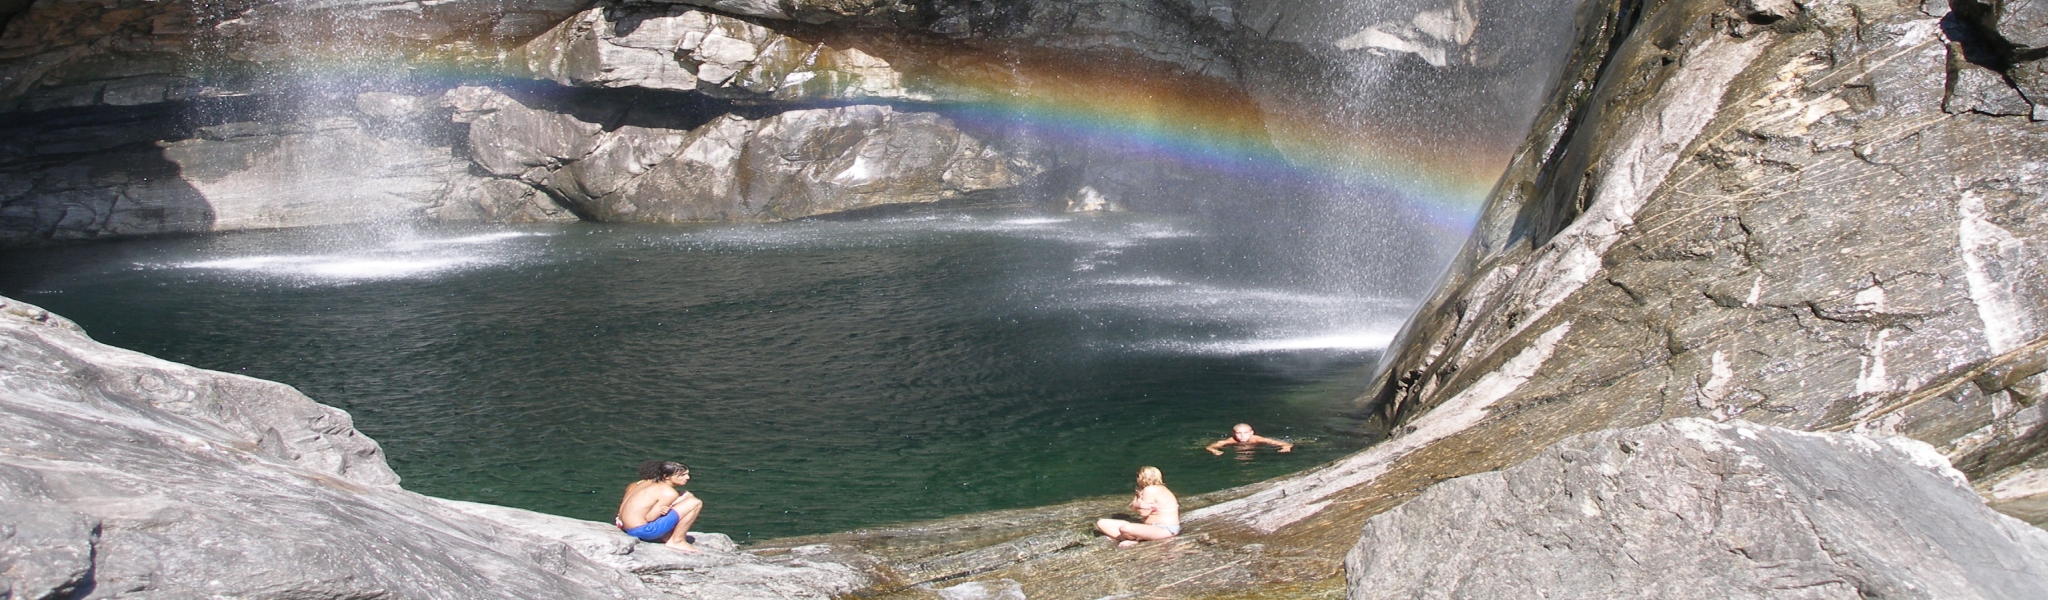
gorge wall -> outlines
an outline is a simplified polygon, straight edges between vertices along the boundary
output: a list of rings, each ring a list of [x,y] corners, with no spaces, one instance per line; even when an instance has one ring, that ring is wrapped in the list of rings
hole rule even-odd
[[[1482,443],[1495,467],[1569,434],[1678,417],[1735,418],[1804,430],[1852,430],[1910,436],[1938,446],[1999,509],[2041,523],[2044,362],[2048,356],[2048,279],[2044,279],[2044,184],[2048,184],[2048,97],[2038,85],[2040,19],[2018,13],[2019,4],[1820,1],[1769,3],[1649,2],[1609,20],[1611,49],[1601,61],[1584,61],[1496,191],[1478,229],[1435,299],[1411,322],[1385,367],[1376,402],[1416,434],[1460,437],[1487,430],[1507,441]],[[1448,412],[1467,414],[1448,430],[1435,430]]]
[[[1456,83],[1481,96],[1504,73],[1537,83],[1547,78],[1546,54],[1514,51],[1533,36],[1474,35],[1479,21],[1515,20],[1508,8],[1462,2],[1372,7],[1221,0],[748,2],[378,2],[341,5],[261,1],[197,3],[126,0],[41,0],[7,12],[0,52],[0,247],[154,234],[405,221],[557,222],[720,222],[781,220],[894,205],[952,202],[1100,209],[1190,210],[1218,198],[1270,195],[1286,181],[1255,186],[1075,128],[1249,149],[1224,161],[1305,152],[1295,140],[1357,125],[1358,108],[1386,97],[1325,82],[1392,68],[1417,84]],[[1533,96],[1507,107],[1421,103],[1395,117],[1489,132],[1518,129],[1534,109]]]

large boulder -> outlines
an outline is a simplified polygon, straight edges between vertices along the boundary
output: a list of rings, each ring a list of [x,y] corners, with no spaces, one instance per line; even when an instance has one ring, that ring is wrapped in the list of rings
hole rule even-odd
[[[580,212],[600,221],[673,223],[775,221],[889,205],[931,203],[1016,188],[1036,170],[935,113],[906,111],[879,104],[787,111],[756,118],[710,111],[696,117],[675,111],[649,116],[604,95],[553,100],[530,95],[513,96],[492,88],[466,87],[450,91],[449,98],[459,111],[456,118],[470,124],[471,151],[479,165],[498,177],[522,181],[565,199]]]
[[[1745,423],[1679,419],[1640,428],[1590,433],[1560,442],[1520,466],[1443,481],[1409,502],[1370,520],[1346,561],[1351,600],[1434,597],[1719,598],[2020,598],[2048,596],[2048,533],[1993,511],[1931,445],[1908,439],[1806,433]]]
[[[695,91],[718,97],[788,100],[933,100],[931,92],[906,88],[903,72],[888,61],[853,47],[807,42],[746,20],[683,6],[605,5],[581,13],[521,46],[518,64],[534,76],[567,85],[595,87]],[[928,64],[930,59],[912,54],[910,60]]]

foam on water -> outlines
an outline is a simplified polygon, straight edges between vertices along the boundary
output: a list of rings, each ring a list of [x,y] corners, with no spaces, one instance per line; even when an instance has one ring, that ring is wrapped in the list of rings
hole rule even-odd
[[[1384,350],[1391,342],[1394,335],[1392,331],[1378,330],[1320,335],[1205,341],[1162,340],[1136,349],[1187,354],[1218,355],[1236,355],[1309,352],[1364,352]]]
[[[241,272],[259,277],[283,279],[302,285],[333,285],[367,281],[426,278],[457,270],[505,263],[518,253],[504,242],[518,239],[544,237],[550,234],[539,232],[502,231],[437,238],[409,238],[363,244],[325,254],[258,254],[141,265],[145,268],[189,269]],[[252,252],[238,249],[222,253]]]
[[[387,258],[341,255],[310,256],[259,256],[190,262],[166,265],[171,268],[227,270],[301,278],[344,281],[390,279],[427,276],[457,268],[484,262],[478,259],[457,257]]]

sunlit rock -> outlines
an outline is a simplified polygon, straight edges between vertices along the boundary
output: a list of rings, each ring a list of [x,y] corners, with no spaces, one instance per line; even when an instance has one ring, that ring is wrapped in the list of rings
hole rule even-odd
[[[1454,59],[1461,63],[1471,62],[1462,51],[1469,45],[1479,24],[1465,0],[1455,0],[1450,6],[1417,12],[1406,22],[1389,21],[1373,25],[1336,42],[1337,47],[1348,50],[1368,49],[1414,54],[1432,66],[1441,67],[1449,65]]]
[[[754,118],[712,112],[698,117],[639,122],[630,108],[602,97],[558,103],[534,97],[514,97],[488,88],[466,87],[449,93],[461,120],[470,123],[470,140],[479,164],[501,178],[515,178],[567,199],[580,212],[598,220],[626,222],[733,222],[782,220],[896,204],[932,203],[1018,187],[1032,171],[1018,168],[1003,150],[962,130],[940,114],[869,105],[788,111]]]
[[[2048,594],[2048,533],[1986,508],[1967,481],[1929,445],[1904,438],[1875,439],[1855,434],[1813,434],[1736,422],[1681,419],[1635,429],[1603,431],[1571,438],[1512,468],[1448,480],[1370,521],[1346,562],[1350,599],[1444,597],[1575,597],[1854,598],[1932,594],[1945,597],[2020,598]]]
[[[1385,372],[1381,407],[1402,423],[1422,418],[1486,380],[1555,326],[1572,326],[1552,360],[1500,402],[1517,414],[1477,429],[1545,424],[1497,451],[1509,456],[1573,433],[1668,417],[1737,418],[1801,430],[1855,430],[1912,437],[1936,446],[1987,495],[2006,489],[1997,506],[2025,507],[2038,493],[2029,476],[2048,462],[2043,445],[2043,348],[2048,346],[2048,201],[2048,127],[2029,118],[1997,73],[1965,57],[1981,39],[1917,7],[1822,2],[1801,3],[1799,16],[1772,21],[1720,4],[1672,5],[1648,16],[1604,61],[1582,63],[1581,78],[1537,126],[1529,150],[1510,168],[1446,285],[1407,328]],[[1687,28],[1710,17],[1725,25],[1719,29]]]
[[[931,100],[932,95],[904,88],[903,75],[887,61],[856,48],[807,42],[739,18],[678,6],[644,5],[608,5],[586,11],[522,46],[523,66],[537,77],[575,86],[691,91],[735,99],[820,100],[890,99],[895,100]]]

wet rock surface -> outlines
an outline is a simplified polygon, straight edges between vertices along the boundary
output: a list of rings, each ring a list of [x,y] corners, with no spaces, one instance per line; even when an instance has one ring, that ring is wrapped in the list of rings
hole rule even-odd
[[[1877,439],[1855,434],[1813,434],[1732,421],[1679,419],[1633,429],[1604,431],[1566,439],[1519,466],[1439,483],[1412,501],[1370,520],[1347,560],[1350,599],[1431,597],[1588,597],[1841,598],[1892,597],[2017,598],[2048,594],[2048,533],[1993,511],[1930,445],[1904,438]]]
[[[169,597],[412,598],[826,598],[867,584],[862,556],[822,546],[795,558],[762,558],[740,552],[718,534],[699,534],[707,553],[690,557],[631,540],[607,524],[582,522],[500,507],[484,507],[429,498],[400,490],[377,445],[354,430],[346,413],[315,403],[282,384],[205,371],[94,343],[69,321],[26,304],[0,298],[0,483],[0,589],[24,598],[150,595]]]
[[[1958,54],[1970,52],[1946,14],[1908,5],[1823,3],[1802,4],[1806,28],[1732,17],[1705,3],[1652,4],[1627,40],[1616,47],[1591,93],[1558,107],[1504,180],[1444,289],[1405,331],[1378,400],[1402,421],[1419,422],[1435,411],[1484,396],[1484,417],[1470,423],[1471,431],[1529,431],[1508,457],[1572,433],[1678,417],[1737,418],[1802,430],[1860,430],[1910,436],[1935,445],[1984,491],[2040,468],[2041,345],[2048,328],[2048,281],[2041,276],[2048,231],[2040,228],[2048,129],[2018,112],[2000,78]],[[1563,330],[1540,366],[1520,377],[1506,377],[1509,364]]]

